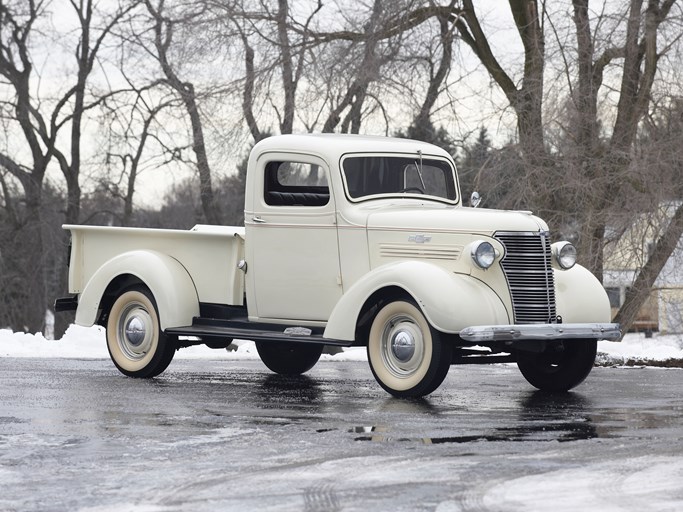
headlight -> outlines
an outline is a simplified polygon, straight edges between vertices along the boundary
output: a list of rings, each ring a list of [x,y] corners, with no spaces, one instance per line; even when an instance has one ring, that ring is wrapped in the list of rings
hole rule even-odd
[[[572,268],[575,265],[577,257],[577,252],[575,246],[568,242],[558,242],[553,245],[553,253],[560,268],[567,270]]]
[[[477,241],[472,245],[471,256],[475,264],[482,269],[486,270],[492,265],[495,260],[496,255],[495,250],[491,243],[484,241]]]

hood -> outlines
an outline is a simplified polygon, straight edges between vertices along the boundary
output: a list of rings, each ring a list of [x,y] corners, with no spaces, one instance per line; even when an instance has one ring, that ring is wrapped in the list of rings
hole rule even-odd
[[[481,209],[457,206],[421,205],[397,205],[385,206],[381,210],[370,213],[367,218],[367,228],[375,230],[399,230],[434,232],[459,232],[485,235],[489,236],[498,231],[536,232],[540,230],[547,231],[548,227],[544,221],[528,212]]]

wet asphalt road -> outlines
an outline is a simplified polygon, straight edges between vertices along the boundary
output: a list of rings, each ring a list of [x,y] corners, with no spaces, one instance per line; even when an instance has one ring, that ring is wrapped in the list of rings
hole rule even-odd
[[[557,397],[534,392],[513,366],[453,367],[444,385],[426,400],[404,401],[391,398],[378,387],[365,364],[353,362],[321,362],[305,377],[289,380],[272,375],[258,362],[176,360],[160,378],[145,382],[121,376],[109,361],[0,358],[0,511],[207,511],[211,510],[396,511],[515,511],[519,510],[680,511],[683,507],[683,370],[595,368],[588,381],[571,393]]]

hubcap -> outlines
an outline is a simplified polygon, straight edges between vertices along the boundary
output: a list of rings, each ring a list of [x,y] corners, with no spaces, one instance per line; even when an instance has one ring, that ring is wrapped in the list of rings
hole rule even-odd
[[[118,326],[118,342],[121,349],[125,356],[132,360],[139,360],[143,359],[152,347],[154,336],[154,321],[143,304],[136,302],[132,302],[126,306],[119,317]]]
[[[125,335],[129,343],[135,346],[139,346],[144,340],[146,333],[145,327],[142,319],[138,316],[134,316],[129,319],[125,329]]]
[[[392,338],[391,343],[391,347],[393,354],[399,361],[404,362],[409,361],[413,356],[415,352],[415,339],[409,331],[405,330],[400,330]]]
[[[422,332],[418,324],[408,315],[397,315],[389,320],[385,325],[382,335],[381,344],[381,353],[385,367],[395,376],[401,378],[407,378],[416,372],[422,363],[424,355],[424,340]]]

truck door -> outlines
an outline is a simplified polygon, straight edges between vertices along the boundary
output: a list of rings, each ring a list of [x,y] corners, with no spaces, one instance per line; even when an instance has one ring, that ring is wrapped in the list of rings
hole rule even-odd
[[[329,185],[329,169],[322,159],[306,155],[294,155],[286,153],[268,153],[260,157],[256,170],[260,179],[253,180],[253,212],[245,212],[248,293],[249,317],[254,316],[253,309],[260,319],[326,321],[342,294],[334,198]]]

